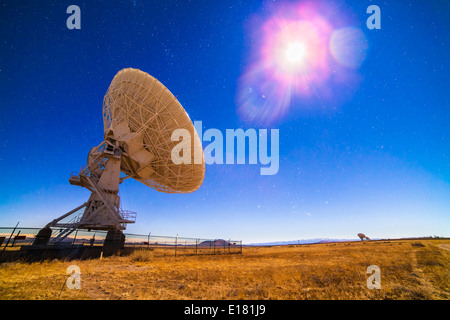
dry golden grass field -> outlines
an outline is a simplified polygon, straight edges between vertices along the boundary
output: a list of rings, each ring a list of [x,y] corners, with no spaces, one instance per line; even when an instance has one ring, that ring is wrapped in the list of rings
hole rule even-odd
[[[263,247],[243,247],[243,254],[220,255],[176,256],[164,255],[155,251],[136,251],[127,256],[113,256],[101,259],[63,261],[57,260],[30,263],[22,262],[0,263],[0,299],[177,299],[205,299],[209,300],[224,299],[234,300],[273,299],[301,300],[306,299],[450,299],[450,240],[432,240],[403,240],[352,242],[291,246]],[[78,265],[81,271],[81,288],[69,290],[64,284],[69,275],[65,273],[69,265]],[[381,289],[368,289],[366,269],[371,265],[377,265],[381,272]]]

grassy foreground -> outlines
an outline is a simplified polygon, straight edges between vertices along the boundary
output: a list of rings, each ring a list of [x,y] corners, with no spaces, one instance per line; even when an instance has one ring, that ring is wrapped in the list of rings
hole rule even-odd
[[[242,255],[165,256],[152,251],[137,251],[128,256],[115,256],[101,259],[62,261],[56,260],[30,263],[12,262],[0,264],[0,299],[212,299],[359,299],[450,299],[450,240],[392,240],[387,241],[353,242],[310,245],[244,248]],[[68,289],[64,284],[69,275],[65,273],[69,265],[77,265],[81,271],[81,289]],[[381,289],[368,290],[366,269],[371,265],[377,265],[381,272]]]

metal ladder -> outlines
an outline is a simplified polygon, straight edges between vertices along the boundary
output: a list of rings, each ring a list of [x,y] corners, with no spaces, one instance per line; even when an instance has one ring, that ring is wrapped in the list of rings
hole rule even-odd
[[[78,226],[77,222],[78,222],[80,218],[79,214],[75,216],[67,223],[72,224],[71,226],[61,230],[57,236],[53,239],[53,242],[57,244],[62,242],[65,239],[72,233],[76,230]]]
[[[57,244],[61,243],[64,239],[65,239],[78,228],[76,227],[68,227],[59,232],[59,233],[53,240],[54,243]]]

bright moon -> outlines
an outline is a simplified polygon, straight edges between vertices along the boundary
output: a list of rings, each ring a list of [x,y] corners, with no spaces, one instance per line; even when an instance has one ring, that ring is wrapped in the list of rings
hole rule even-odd
[[[328,64],[327,54],[328,44],[328,36],[331,30],[325,22],[318,18],[310,20],[305,19],[291,20],[275,20],[270,24],[270,28],[266,28],[268,32],[262,47],[263,56],[268,66],[272,67],[273,74],[280,83],[290,86],[295,86],[298,92],[308,90],[317,79],[320,83],[325,75]]]
[[[305,61],[306,49],[304,45],[302,43],[298,42],[292,42],[287,45],[285,49],[285,57],[286,61],[290,66],[294,67],[298,67],[302,65],[303,65],[304,61]]]

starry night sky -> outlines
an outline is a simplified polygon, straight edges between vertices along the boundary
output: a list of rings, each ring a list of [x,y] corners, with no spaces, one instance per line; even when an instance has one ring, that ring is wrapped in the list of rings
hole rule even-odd
[[[103,141],[102,100],[109,85],[117,71],[127,67],[139,68],[157,78],[175,95],[193,120],[202,121],[204,129],[280,129],[280,161],[278,174],[271,176],[260,176],[260,165],[206,165],[205,181],[198,191],[190,194],[166,194],[157,192],[136,181],[126,180],[121,186],[122,208],[138,212],[136,224],[128,226],[126,232],[133,233],[210,238],[243,239],[244,243],[314,238],[355,238],[360,231],[372,238],[434,235],[450,237],[450,95],[448,74],[450,65],[450,1],[324,1],[315,9],[332,28],[352,27],[361,31],[368,45],[363,62],[352,70],[335,64],[329,64],[332,80],[310,83],[315,93],[307,98],[301,91],[282,106],[278,96],[265,93],[258,73],[248,80],[247,76],[262,56],[260,51],[268,34],[266,21],[283,18],[283,8],[301,7],[304,1],[131,1],[24,1],[2,0],[0,4],[0,171],[0,226],[42,227],[50,221],[87,200],[89,191],[68,184],[69,174],[85,164],[89,149]],[[66,28],[67,6],[77,4],[81,10],[81,31]],[[368,30],[366,8],[373,3],[381,8],[381,30]],[[257,97],[246,96],[250,86]],[[249,100],[256,111],[245,105]],[[257,105],[262,98],[266,99],[264,105]]]

